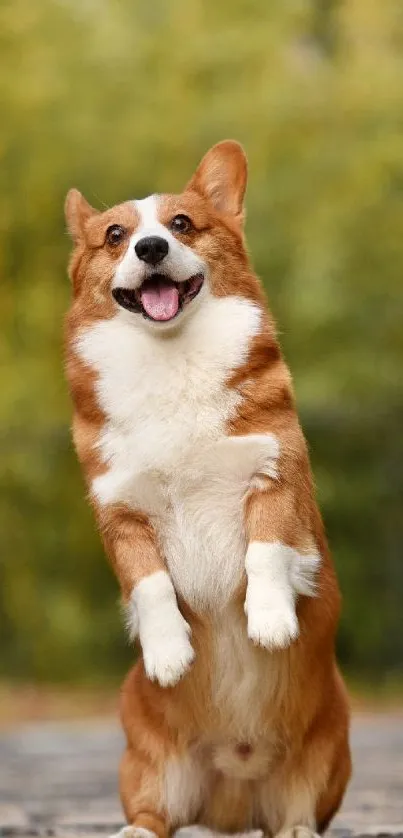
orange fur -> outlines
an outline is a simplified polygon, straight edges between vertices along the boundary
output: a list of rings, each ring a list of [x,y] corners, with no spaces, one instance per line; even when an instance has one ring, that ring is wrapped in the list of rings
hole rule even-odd
[[[208,264],[211,293],[216,299],[233,295],[253,302],[262,312],[260,332],[253,338],[246,361],[231,371],[225,386],[239,395],[237,410],[227,423],[228,436],[273,433],[281,445],[277,478],[265,475],[257,488],[252,486],[243,504],[245,545],[251,542],[279,542],[304,554],[316,549],[321,557],[316,597],[299,597],[297,604],[300,635],[288,648],[269,651],[249,642],[243,606],[247,578],[243,578],[224,615],[197,612],[179,595],[179,608],[191,627],[195,661],[188,674],[173,687],[165,688],[147,679],[141,657],[128,676],[122,690],[122,719],[128,743],[120,774],[121,795],[128,823],[151,831],[163,838],[173,829],[194,820],[220,830],[237,831],[258,826],[271,834],[301,824],[323,832],[339,805],[351,771],[348,740],[349,713],[344,687],[335,663],[334,642],[340,607],[339,591],[315,499],[306,444],[296,414],[290,374],[281,355],[271,315],[267,311],[262,289],[250,266],[242,233],[242,204],[246,181],[246,160],[238,144],[228,142],[217,145],[206,156],[183,193],[160,198],[159,222],[166,226],[178,212],[192,217],[193,229],[177,236]],[[133,204],[128,202],[102,213],[95,212],[75,190],[69,193],[65,214],[76,246],[70,265],[75,295],[67,322],[67,372],[74,403],[73,439],[90,488],[94,478],[108,470],[97,445],[107,417],[97,398],[97,376],[79,357],[75,343],[80,330],[92,323],[113,318],[116,307],[109,290],[116,265],[125,252],[139,220]],[[146,512],[120,503],[102,507],[92,493],[91,498],[107,552],[116,572],[126,601],[139,581],[166,566],[158,534]],[[233,635],[229,636],[233,670],[217,684],[212,658],[231,623]],[[109,224],[121,224],[127,229],[126,239],[114,250],[105,243],[105,232]],[[251,674],[242,681],[245,660]],[[221,659],[224,672],[226,661],[225,649]],[[177,792],[168,789],[177,782]]]

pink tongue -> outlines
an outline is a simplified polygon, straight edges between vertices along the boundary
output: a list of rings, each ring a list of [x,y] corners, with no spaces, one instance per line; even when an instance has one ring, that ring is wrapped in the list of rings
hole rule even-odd
[[[178,288],[174,285],[162,283],[142,290],[141,297],[142,304],[146,312],[153,320],[160,321],[167,321],[173,318],[177,314],[179,306],[179,295]]]

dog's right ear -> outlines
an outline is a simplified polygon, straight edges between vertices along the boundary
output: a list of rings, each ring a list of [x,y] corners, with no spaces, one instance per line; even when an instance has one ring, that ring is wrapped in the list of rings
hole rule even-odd
[[[78,190],[73,188],[68,191],[65,202],[65,215],[67,227],[75,245],[84,237],[84,232],[86,223],[91,216],[98,214],[98,211],[92,207]]]
[[[193,190],[207,198],[218,211],[234,216],[241,222],[243,218],[243,203],[247,180],[247,161],[245,153],[241,145],[233,140],[226,140],[216,144],[206,153],[193,176],[187,185],[187,189]]]

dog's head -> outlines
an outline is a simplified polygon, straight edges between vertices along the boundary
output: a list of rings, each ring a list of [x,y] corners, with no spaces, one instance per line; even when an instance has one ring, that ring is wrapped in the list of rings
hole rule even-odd
[[[255,278],[250,274],[243,236],[243,202],[247,177],[247,161],[242,147],[234,141],[224,141],[214,146],[205,156],[183,192],[177,195],[153,195],[144,199],[129,201],[102,212],[94,210],[77,190],[70,190],[66,200],[66,219],[75,247],[70,266],[76,300],[82,300],[86,316],[112,316],[116,309],[124,309],[129,317],[159,330],[179,327],[182,319],[190,316],[206,295],[221,296],[235,294],[257,299],[259,292]]]

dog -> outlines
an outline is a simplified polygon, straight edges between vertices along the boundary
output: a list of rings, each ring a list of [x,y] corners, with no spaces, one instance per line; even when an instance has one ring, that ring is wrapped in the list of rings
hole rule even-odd
[[[139,637],[142,654],[125,681],[120,699],[127,746],[120,769],[121,798],[128,824],[122,833],[133,838],[162,838],[191,824],[227,833],[257,828],[267,834],[306,838],[325,829],[340,805],[350,775],[349,714],[345,689],[335,661],[334,643],[340,608],[340,594],[315,498],[306,443],[297,417],[290,374],[283,359],[261,285],[251,267],[243,234],[243,205],[248,163],[241,145],[227,140],[210,148],[182,193],[128,201],[99,213],[74,189],[66,198],[66,221],[74,246],[69,268],[74,295],[67,319],[66,370],[74,405],[73,436],[102,538],[120,584],[130,635]]]

